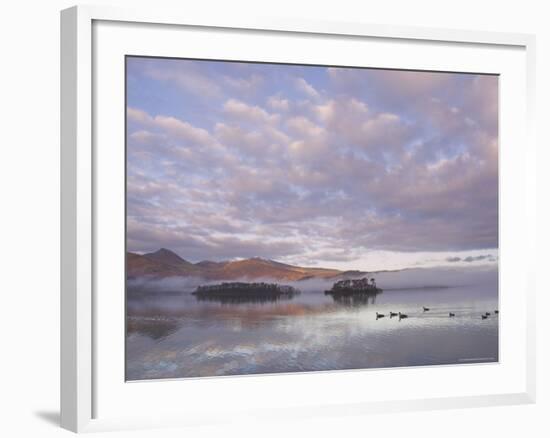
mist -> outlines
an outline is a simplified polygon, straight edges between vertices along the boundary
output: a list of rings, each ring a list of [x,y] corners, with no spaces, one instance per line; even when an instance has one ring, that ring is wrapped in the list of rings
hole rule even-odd
[[[391,272],[382,272],[372,275],[376,280],[377,284],[384,290],[400,289],[409,289],[447,287],[457,287],[495,284],[498,280],[498,266],[471,267],[459,267],[415,268]]]
[[[388,271],[366,274],[369,278],[374,277],[378,286],[384,290],[414,289],[425,288],[435,288],[442,287],[446,288],[479,285],[494,284],[498,279],[498,266],[485,266],[483,267],[455,267],[417,268],[394,271]],[[200,277],[189,277],[176,276],[159,279],[140,277],[128,280],[128,290],[135,291],[154,292],[189,293],[194,291],[198,286],[214,284],[230,280],[206,280]],[[337,279],[321,279],[317,278],[297,281],[283,281],[270,278],[258,278],[252,279],[244,277],[230,281],[255,282],[269,282],[293,286],[304,293],[318,292],[330,289]]]

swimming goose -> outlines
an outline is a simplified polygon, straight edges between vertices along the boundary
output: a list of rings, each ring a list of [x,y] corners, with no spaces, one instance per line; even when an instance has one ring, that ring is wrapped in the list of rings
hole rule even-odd
[[[485,312],[486,317],[487,316],[490,316],[492,314],[489,312]]]
[[[495,314],[499,314],[499,310],[495,310],[494,312]]]
[[[481,316],[482,319],[486,319],[489,317],[487,315],[483,314]]]
[[[430,309],[424,306],[423,307],[423,311],[425,312],[430,310]]]
[[[455,313],[451,312],[449,312],[449,317],[454,317],[455,315]]]
[[[400,311],[398,314],[399,315],[399,319],[408,318],[408,315],[404,314],[403,315]]]
[[[395,317],[393,316],[398,316],[398,313],[390,311],[389,314],[390,318]]]
[[[376,312],[376,319],[385,317],[385,315],[383,314],[379,314],[381,313]]]

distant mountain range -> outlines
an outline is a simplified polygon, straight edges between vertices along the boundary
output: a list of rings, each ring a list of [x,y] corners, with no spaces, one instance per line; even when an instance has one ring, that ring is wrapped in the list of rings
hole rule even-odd
[[[207,260],[196,263],[191,263],[170,250],[161,247],[158,251],[141,255],[129,252],[127,254],[127,278],[146,277],[161,278],[174,276],[199,277],[209,280],[226,280],[270,278],[275,280],[296,281],[314,278],[326,279],[345,276],[357,276],[364,273],[357,271],[343,271],[332,269],[299,267],[261,258],[252,258],[241,260],[216,262]]]

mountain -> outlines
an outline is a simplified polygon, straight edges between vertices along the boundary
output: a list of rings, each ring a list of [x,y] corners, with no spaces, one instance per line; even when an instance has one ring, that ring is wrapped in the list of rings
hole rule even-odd
[[[143,256],[149,259],[157,262],[175,267],[186,266],[193,266],[193,264],[182,258],[174,252],[164,248],[161,248],[155,252],[144,254]]]
[[[204,260],[195,264],[197,266],[207,269],[220,268],[224,266],[228,262],[216,262],[208,260]]]
[[[163,277],[175,275],[180,275],[180,270],[177,268],[170,265],[167,265],[144,256],[128,252],[127,255],[127,277],[130,278],[144,276],[156,276]]]
[[[182,258],[170,250],[162,248],[158,251],[141,255],[133,253],[127,253],[127,278],[143,277],[141,276],[162,278],[173,276],[192,276],[201,277],[208,280],[226,280],[271,278],[276,280],[293,281],[302,280],[310,278],[335,278],[345,273],[335,269],[311,268],[295,266],[260,258],[253,258],[235,261],[229,261],[217,262],[205,260],[194,264]]]
[[[259,258],[253,258],[225,263],[221,268],[212,270],[210,273],[210,278],[217,279],[260,278],[272,278],[272,279],[293,281],[316,277],[322,277],[326,278],[338,275],[341,271],[299,267]]]

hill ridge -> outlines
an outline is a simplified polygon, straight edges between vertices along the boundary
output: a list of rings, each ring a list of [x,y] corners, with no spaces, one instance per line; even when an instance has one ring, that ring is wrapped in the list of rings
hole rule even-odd
[[[233,280],[246,278],[250,279],[271,278],[275,280],[297,281],[312,278],[332,278],[345,275],[346,271],[327,268],[313,268],[290,265],[273,260],[256,257],[237,260],[216,262],[209,260],[203,260],[196,263],[189,262],[173,251],[162,247],[159,250],[141,255],[136,253],[127,252],[127,278],[144,277],[154,277],[161,278],[175,276],[195,276],[210,280]]]

